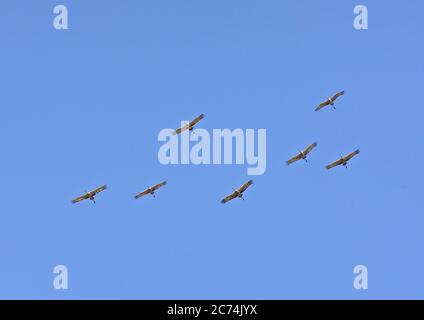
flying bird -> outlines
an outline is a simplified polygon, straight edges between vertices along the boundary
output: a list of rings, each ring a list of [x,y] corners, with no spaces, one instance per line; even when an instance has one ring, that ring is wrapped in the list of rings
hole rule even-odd
[[[253,180],[250,180],[244,184],[238,189],[234,190],[234,192],[222,200],[221,203],[226,203],[238,197],[244,200],[243,195],[244,191],[253,183]]]
[[[155,191],[165,185],[166,185],[166,181],[163,181],[151,187],[148,187],[147,189],[133,197],[136,199],[140,199],[139,198],[144,196],[148,194],[153,195],[151,196],[155,197]]]
[[[204,118],[204,114],[202,114],[197,117],[182,127],[177,129],[173,132],[173,135],[179,134],[182,132],[187,130],[192,131],[194,126],[201,120]]]
[[[340,156],[342,157],[338,160],[326,166],[327,171],[328,170],[334,167],[341,165],[345,166],[347,169],[347,162],[355,156],[359,154],[360,152],[360,150],[358,149],[345,156]]]
[[[293,164],[292,163],[302,159],[306,161],[307,163],[307,156],[317,145],[317,143],[315,141],[314,143],[308,146],[305,150],[301,151],[296,155],[287,161],[286,162],[287,165]]]
[[[336,94],[329,98],[324,102],[319,105],[315,110],[316,111],[318,111],[323,108],[329,105],[331,105],[335,110],[335,106],[334,105],[336,100],[346,92],[342,91],[337,93]]]
[[[81,201],[86,200],[88,199],[93,201],[95,204],[95,196],[106,189],[108,187],[105,185],[102,186],[94,190],[87,192],[83,195],[80,196],[72,201],[72,203],[77,203]]]

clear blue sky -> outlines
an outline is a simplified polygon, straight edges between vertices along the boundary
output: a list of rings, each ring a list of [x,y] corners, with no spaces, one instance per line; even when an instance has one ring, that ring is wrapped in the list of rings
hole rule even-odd
[[[424,215],[422,209],[423,108],[422,97],[424,67],[423,20],[423,1],[279,1],[224,0],[138,1],[8,1],[0,3],[0,199],[0,298],[236,299],[335,298],[369,299],[378,298],[424,298]],[[246,193],[246,201],[237,200],[222,206],[220,199],[249,178],[244,165],[200,166],[162,166],[157,159],[159,130],[172,127],[201,113],[206,115],[200,126],[209,130],[216,128],[267,128],[267,170],[264,176],[252,177],[255,183]],[[353,288],[353,268],[360,263],[369,267],[369,291],[358,291]],[[369,10],[369,31],[356,31],[353,27],[353,7],[365,3]],[[58,31],[52,27],[54,5],[68,5],[70,30]],[[69,268],[69,291],[58,291],[53,288],[53,268],[60,263]],[[109,186],[94,205],[88,201],[72,206],[72,198],[103,183]],[[359,147],[362,153],[348,167],[325,171],[325,164]],[[319,142],[308,163],[300,162],[289,167],[283,162],[311,142]],[[312,111],[318,103],[337,90],[347,91],[335,110]],[[135,201],[133,195],[161,179],[169,182],[154,199],[149,197]]]

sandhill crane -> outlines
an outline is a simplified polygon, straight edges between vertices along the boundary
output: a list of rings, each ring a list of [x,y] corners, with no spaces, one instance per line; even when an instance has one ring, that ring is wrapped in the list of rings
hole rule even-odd
[[[187,130],[192,131],[194,127],[198,122],[204,118],[204,114],[202,114],[197,117],[182,127],[177,129],[173,132],[174,135],[179,134],[182,132]]]
[[[323,108],[329,105],[331,105],[335,110],[335,106],[334,106],[336,99],[343,95],[346,92],[342,91],[337,93],[336,94],[329,98],[324,102],[319,105],[315,110],[316,111],[318,111]]]
[[[80,196],[72,201],[72,203],[76,203],[84,200],[89,199],[95,203],[95,196],[106,189],[108,187],[105,185],[102,186],[94,190],[87,192],[83,195]]]
[[[296,155],[287,161],[286,162],[287,165],[293,164],[292,163],[302,159],[306,161],[307,163],[307,156],[317,145],[317,143],[315,141],[314,143],[308,146],[305,150],[301,151]]]
[[[224,204],[238,197],[244,200],[243,195],[243,194],[248,187],[253,184],[253,180],[250,180],[244,184],[239,188],[235,190],[234,191],[233,193],[229,195],[220,202]]]
[[[327,171],[328,170],[334,167],[341,165],[345,166],[347,169],[347,162],[355,156],[359,154],[360,152],[360,150],[358,149],[345,156],[340,156],[342,157],[338,160],[326,166]]]
[[[139,198],[144,196],[148,194],[153,195],[151,196],[155,197],[155,191],[165,185],[166,185],[166,181],[163,181],[151,187],[149,187],[145,190],[133,197],[136,199],[140,199]]]

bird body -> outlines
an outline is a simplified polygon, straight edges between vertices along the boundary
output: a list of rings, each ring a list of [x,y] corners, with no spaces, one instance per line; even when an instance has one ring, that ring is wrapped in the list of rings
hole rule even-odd
[[[108,188],[106,187],[108,186],[104,185],[100,187],[91,191],[85,193],[85,194],[78,197],[73,200],[72,199],[72,203],[77,203],[81,201],[89,199],[95,203],[95,196],[106,189]]]
[[[198,122],[204,118],[204,114],[202,114],[200,115],[185,125],[177,129],[173,132],[174,135],[179,134],[187,130],[192,131],[194,127]]]
[[[347,169],[347,164],[349,160],[360,153],[360,150],[358,149],[354,151],[345,156],[340,156],[342,157],[338,160],[326,166],[327,171],[328,170],[337,166],[342,165],[346,167]]]
[[[302,151],[301,151],[296,155],[287,161],[286,162],[287,165],[289,165],[297,161],[302,159],[306,161],[307,163],[307,156],[317,145],[317,143],[315,141],[314,143],[310,145],[305,149]]]
[[[333,106],[334,109],[334,107],[335,101],[341,96],[343,96],[345,92],[343,91],[337,93],[336,94],[329,98],[325,101],[320,104],[315,110],[316,111],[318,111],[325,107],[329,105]]]
[[[144,196],[149,194],[155,197],[155,191],[165,185],[166,185],[166,181],[163,181],[151,187],[149,187],[145,190],[141,192],[135,196],[133,197],[136,199],[138,199]]]
[[[244,184],[239,188],[235,190],[234,191],[233,193],[229,195],[220,202],[224,204],[236,198],[240,198],[244,200],[243,195],[243,194],[249,186],[253,184],[253,180],[250,180]]]

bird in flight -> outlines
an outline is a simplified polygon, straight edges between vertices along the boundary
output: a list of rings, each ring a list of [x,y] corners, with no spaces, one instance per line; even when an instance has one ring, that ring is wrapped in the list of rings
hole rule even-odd
[[[95,203],[95,196],[106,189],[107,187],[108,186],[104,185],[100,187],[91,191],[87,192],[83,195],[80,196],[72,201],[72,203],[77,203],[81,201],[89,199]]]
[[[302,159],[306,161],[307,163],[307,156],[317,145],[317,143],[315,141],[314,143],[308,146],[305,150],[301,151],[296,155],[287,161],[286,162],[287,165],[293,164],[292,163]]]
[[[155,191],[165,185],[166,185],[166,181],[163,181],[151,187],[149,187],[145,190],[133,197],[136,199],[138,199],[148,194],[153,195],[151,196],[155,197]]]
[[[225,204],[226,203],[238,197],[244,200],[243,195],[243,194],[249,186],[253,184],[253,180],[250,180],[244,184],[238,189],[234,190],[234,192],[222,200],[221,203]]]
[[[173,135],[179,134],[182,132],[187,130],[192,131],[194,127],[198,122],[204,118],[204,114],[202,114],[197,117],[182,127],[177,129],[173,132]]]
[[[336,94],[329,98],[324,102],[319,105],[315,110],[316,111],[318,111],[323,108],[329,105],[331,105],[335,110],[335,105],[334,107],[335,102],[339,97],[344,95],[344,93],[346,92],[342,91],[337,93]]]
[[[340,156],[342,157],[338,160],[326,166],[327,171],[328,170],[334,167],[341,165],[345,166],[347,169],[347,162],[355,156],[359,154],[360,152],[360,150],[358,149],[345,156]]]

